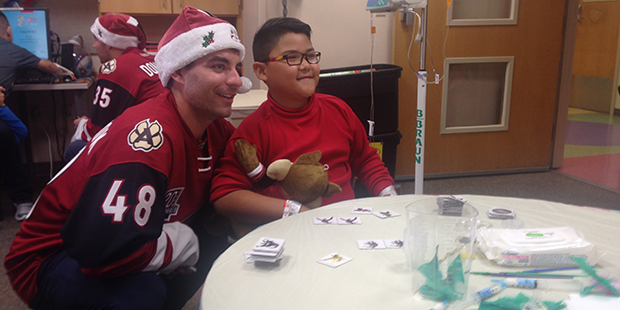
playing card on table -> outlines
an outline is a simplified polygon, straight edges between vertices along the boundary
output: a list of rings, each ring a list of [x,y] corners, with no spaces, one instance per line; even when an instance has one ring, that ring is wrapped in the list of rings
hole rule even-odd
[[[373,209],[372,207],[354,207],[351,212],[351,213],[356,214],[371,214]]]
[[[383,240],[358,240],[357,243],[359,249],[362,250],[385,249],[386,247],[384,243]]]
[[[316,262],[330,267],[335,268],[348,262],[352,260],[353,259],[339,254],[337,253],[332,253],[330,254],[317,260]]]
[[[387,239],[385,240],[384,241],[385,247],[389,249],[398,249],[402,248],[403,244],[403,240],[397,239]]]
[[[258,252],[267,252],[276,253],[280,252],[286,240],[282,239],[277,239],[273,238],[261,237],[257,243],[253,248],[253,251]]]
[[[337,220],[338,224],[341,225],[345,225],[362,224],[362,222],[360,218],[358,217],[338,217]]]
[[[373,212],[372,214],[382,219],[396,217],[400,216],[400,214],[390,210],[385,210],[381,211]]]
[[[337,218],[332,216],[330,217],[316,217],[313,219],[313,223],[316,225],[321,225],[338,224],[337,222]]]

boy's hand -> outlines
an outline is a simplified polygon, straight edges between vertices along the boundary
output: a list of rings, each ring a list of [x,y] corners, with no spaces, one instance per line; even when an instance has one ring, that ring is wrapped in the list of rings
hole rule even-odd
[[[302,213],[300,212],[304,212],[310,210],[311,210],[311,209],[302,204],[302,205],[299,212]]]

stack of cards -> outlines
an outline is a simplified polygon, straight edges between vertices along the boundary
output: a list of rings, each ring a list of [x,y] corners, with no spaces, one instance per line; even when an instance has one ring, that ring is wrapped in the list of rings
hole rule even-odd
[[[489,218],[502,219],[513,219],[515,215],[515,211],[511,209],[501,208],[494,208],[487,210],[487,215]]]
[[[437,203],[439,208],[438,213],[441,215],[458,215],[458,216],[462,215],[462,211],[464,203],[466,203],[466,199],[461,196],[453,195],[440,195],[437,199]]]
[[[254,247],[252,251],[244,252],[245,259],[247,263],[258,262],[262,262],[273,263],[278,261],[282,259],[282,255],[284,248],[283,246],[286,240],[282,239],[278,239],[263,237],[262,236]]]

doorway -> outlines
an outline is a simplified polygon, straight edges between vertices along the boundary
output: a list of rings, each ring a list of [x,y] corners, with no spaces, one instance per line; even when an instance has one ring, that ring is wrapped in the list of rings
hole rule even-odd
[[[552,167],[567,175],[615,190],[620,190],[620,117],[614,115],[619,110],[618,101],[618,86],[620,47],[620,21],[616,19],[620,12],[620,2],[601,0],[568,0],[565,33],[565,45],[560,92],[553,163]]]

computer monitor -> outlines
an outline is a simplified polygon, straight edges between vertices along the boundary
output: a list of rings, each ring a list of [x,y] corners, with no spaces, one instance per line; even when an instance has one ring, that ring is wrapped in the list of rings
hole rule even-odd
[[[28,50],[39,58],[50,60],[51,56],[51,45],[49,19],[49,12],[47,8],[0,8],[7,18],[13,34],[13,43]]]

